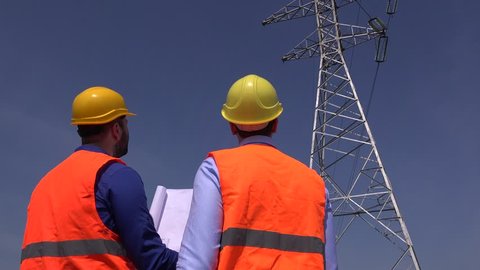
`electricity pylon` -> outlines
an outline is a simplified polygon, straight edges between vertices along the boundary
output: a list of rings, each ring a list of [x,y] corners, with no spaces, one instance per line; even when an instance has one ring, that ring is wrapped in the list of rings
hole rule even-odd
[[[354,258],[355,262],[348,269],[421,269],[410,236],[394,195],[391,184],[381,160],[364,110],[360,102],[346,62],[344,51],[371,40],[376,42],[376,50],[375,60],[382,63],[385,59],[386,49],[388,38],[386,34],[387,26],[378,18],[369,17],[364,26],[341,23],[339,17],[339,10],[351,4],[357,4],[366,12],[360,0],[294,0],[263,21],[264,25],[310,16],[315,16],[317,26],[315,31],[282,58],[283,61],[287,61],[320,56],[318,79],[310,157],[310,167],[316,169],[324,178],[328,187],[334,213],[337,247],[340,266],[350,259],[341,253],[345,250],[352,254],[361,254]],[[387,14],[396,13],[397,0],[387,0]],[[365,237],[360,227],[366,223],[368,232],[373,232],[371,237]],[[388,240],[382,239],[379,234]]]

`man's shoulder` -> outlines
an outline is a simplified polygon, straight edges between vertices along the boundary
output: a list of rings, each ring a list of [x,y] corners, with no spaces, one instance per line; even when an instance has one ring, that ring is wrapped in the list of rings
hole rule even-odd
[[[281,155],[282,155],[284,159],[297,166],[301,168],[307,169],[311,169],[308,166],[299,160],[287,154],[282,151],[277,149],[280,154]]]
[[[295,167],[299,170],[305,171],[305,172],[316,175],[316,176],[320,177],[317,172],[313,169],[309,167],[304,163],[297,159],[279,150],[277,151],[281,153],[280,154],[284,156],[284,160],[288,161],[290,165]]]
[[[213,150],[208,153],[208,156],[211,156],[212,154],[221,153],[229,152],[240,147],[241,146],[235,146],[237,147],[222,148]]]
[[[141,179],[141,178],[137,171],[127,165],[117,161],[113,160],[112,161],[105,165],[102,175],[111,178],[116,178],[120,177],[125,178],[133,178],[142,180]]]
[[[276,149],[273,145],[268,144],[259,142],[260,143],[254,143],[244,144],[232,147],[214,150],[209,152],[208,156],[211,157],[211,156],[229,154],[227,155],[238,154],[248,154],[252,152],[262,152],[262,150],[252,150],[252,148],[257,148],[259,147],[265,150]]]

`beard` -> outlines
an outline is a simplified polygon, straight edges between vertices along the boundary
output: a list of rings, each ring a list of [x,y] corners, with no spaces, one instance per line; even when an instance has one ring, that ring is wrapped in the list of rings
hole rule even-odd
[[[128,133],[125,128],[121,128],[123,129],[122,135],[119,142],[115,145],[114,153],[114,157],[118,158],[122,157],[128,153],[129,134]]]

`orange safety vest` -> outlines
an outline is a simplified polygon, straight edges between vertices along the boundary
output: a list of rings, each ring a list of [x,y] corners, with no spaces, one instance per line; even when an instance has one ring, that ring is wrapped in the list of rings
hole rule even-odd
[[[98,171],[108,163],[119,162],[125,164],[121,160],[102,153],[80,150],[74,153],[44,176],[33,191],[27,212],[27,221],[22,249],[21,264],[20,270],[33,269],[136,269],[127,257],[118,235],[105,226],[97,213],[95,201],[95,183]]]
[[[223,206],[223,227],[218,265],[218,269],[324,269],[325,230],[324,226],[326,197],[324,181],[317,173],[298,161],[284,154],[275,148],[267,145],[255,144],[250,144],[244,146],[212,152],[208,155],[213,157],[218,168]]]

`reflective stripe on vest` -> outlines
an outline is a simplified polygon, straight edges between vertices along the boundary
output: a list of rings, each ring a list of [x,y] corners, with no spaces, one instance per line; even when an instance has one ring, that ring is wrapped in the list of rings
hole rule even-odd
[[[119,256],[126,256],[126,252],[122,246],[116,241],[100,239],[95,239],[91,240],[75,240],[55,242],[38,242],[27,245],[22,251],[21,260],[38,257],[60,257],[75,256],[88,255],[107,254]]]
[[[292,235],[288,234],[283,234],[267,231],[238,228],[228,228],[222,235],[221,244],[221,248],[228,246],[246,246],[275,249],[294,252],[315,253],[319,253],[324,254],[324,244],[321,239],[316,237]]]

